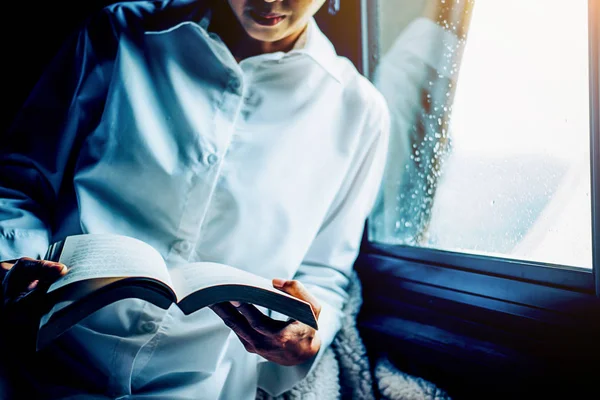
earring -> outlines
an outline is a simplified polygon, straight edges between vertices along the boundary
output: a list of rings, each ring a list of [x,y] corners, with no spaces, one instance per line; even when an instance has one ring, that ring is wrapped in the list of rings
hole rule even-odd
[[[340,6],[340,0],[329,0],[328,10],[331,15],[335,15],[339,12]]]

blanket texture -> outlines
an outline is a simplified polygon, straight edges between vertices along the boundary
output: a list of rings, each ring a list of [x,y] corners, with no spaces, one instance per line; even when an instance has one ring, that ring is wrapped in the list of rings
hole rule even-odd
[[[300,382],[293,388],[280,396],[273,397],[258,389],[256,400],[373,400],[377,399],[388,400],[451,400],[445,392],[426,380],[406,374],[399,370],[385,357],[378,359],[372,373],[364,344],[359,334],[356,324],[356,318],[362,304],[362,288],[356,272],[354,272],[348,289],[349,298],[343,310],[344,316],[341,328],[330,347],[326,349],[318,365],[314,367],[304,380]]]

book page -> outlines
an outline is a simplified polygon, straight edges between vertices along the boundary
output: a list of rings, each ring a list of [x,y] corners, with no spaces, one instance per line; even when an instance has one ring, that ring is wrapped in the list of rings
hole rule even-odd
[[[159,252],[146,243],[137,239],[120,235],[106,234],[86,234],[67,237],[59,261],[68,267],[68,273],[49,287],[49,293],[74,282],[97,278],[130,277],[148,277],[157,279],[169,285],[171,282],[167,268]]]
[[[232,284],[244,285],[256,287],[284,296],[293,297],[273,287],[271,280],[265,278],[224,264],[208,262],[200,262],[174,266],[170,271],[173,287],[177,295],[178,301],[184,298],[190,294],[208,287],[217,285]]]

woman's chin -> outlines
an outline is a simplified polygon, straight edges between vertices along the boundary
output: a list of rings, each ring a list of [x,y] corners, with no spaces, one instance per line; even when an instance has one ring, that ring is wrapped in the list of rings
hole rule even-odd
[[[286,37],[286,30],[279,27],[280,26],[272,27],[267,27],[256,24],[254,26],[246,30],[249,36],[256,40],[264,42],[273,42],[281,40]]]

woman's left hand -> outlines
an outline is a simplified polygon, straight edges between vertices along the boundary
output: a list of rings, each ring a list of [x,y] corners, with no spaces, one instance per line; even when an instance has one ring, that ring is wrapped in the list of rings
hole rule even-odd
[[[235,332],[247,351],[258,354],[268,360],[284,366],[291,366],[300,364],[315,356],[320,348],[321,342],[317,331],[311,327],[298,321],[280,321],[269,318],[253,305],[249,304],[233,302],[213,304],[210,308],[223,320],[225,324]],[[272,279],[274,287],[311,304],[314,313],[317,319],[322,308],[318,302],[299,281],[292,280]]]

